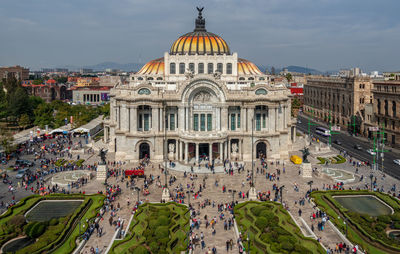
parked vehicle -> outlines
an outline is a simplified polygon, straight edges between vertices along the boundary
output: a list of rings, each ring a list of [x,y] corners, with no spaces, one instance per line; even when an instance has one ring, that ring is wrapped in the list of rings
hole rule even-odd
[[[338,145],[342,145],[342,142],[339,140],[335,140],[334,143]]]
[[[321,135],[325,137],[331,136],[330,132],[331,131],[326,128],[322,127],[317,127],[315,133]]]
[[[392,161],[394,162],[394,163],[400,166],[400,159],[396,159]]]
[[[368,153],[371,155],[376,155],[376,152],[372,149],[368,149],[367,152]]]
[[[359,144],[355,144],[354,147],[354,149],[361,150],[362,150],[362,148]]]
[[[30,161],[26,160],[16,160],[15,165],[18,166],[26,166],[30,167],[34,166],[34,163]]]

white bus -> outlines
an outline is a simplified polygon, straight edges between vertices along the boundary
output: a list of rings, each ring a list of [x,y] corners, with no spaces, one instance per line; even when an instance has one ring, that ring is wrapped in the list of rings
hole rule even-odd
[[[317,127],[315,132],[317,133],[315,134],[323,135],[321,136],[327,137],[331,135],[329,130],[325,128],[321,127]]]

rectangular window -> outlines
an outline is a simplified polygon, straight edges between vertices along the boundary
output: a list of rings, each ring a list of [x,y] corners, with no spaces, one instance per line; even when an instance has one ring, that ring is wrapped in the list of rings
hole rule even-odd
[[[173,131],[175,130],[175,114],[170,114],[170,130]]]
[[[223,64],[222,63],[218,63],[217,66],[217,71],[221,73],[222,75],[223,73]]]
[[[260,131],[261,129],[261,114],[256,114],[256,131]]]
[[[199,63],[198,66],[198,72],[199,74],[203,74],[204,72],[204,63]]]
[[[199,130],[198,127],[198,114],[194,114],[193,121],[193,127],[194,131],[198,131]]]
[[[180,63],[179,66],[179,74],[184,74],[185,72],[185,63]]]
[[[189,69],[193,74],[194,72],[195,67],[194,63],[189,63]]]
[[[241,121],[240,114],[238,114],[237,124],[237,128],[240,128],[241,124]]]
[[[227,67],[226,69],[228,70],[226,70],[227,74],[232,74],[232,65],[233,64],[229,63],[228,62]]]
[[[139,130],[142,130],[143,126],[142,125],[142,114],[139,114]]]
[[[200,126],[201,124],[200,129],[201,131],[205,131],[205,114],[201,114],[200,117]]]
[[[234,131],[236,130],[236,119],[235,114],[231,114],[231,130]]]
[[[266,114],[263,114],[262,124],[262,128],[266,128]]]
[[[208,72],[206,73],[211,74],[214,72],[213,67],[213,63],[208,63],[208,71],[207,69]]]
[[[176,74],[176,67],[175,63],[170,63],[170,74]]]
[[[144,131],[149,131],[149,114],[144,114]]]
[[[207,114],[207,131],[212,131],[212,114]]]

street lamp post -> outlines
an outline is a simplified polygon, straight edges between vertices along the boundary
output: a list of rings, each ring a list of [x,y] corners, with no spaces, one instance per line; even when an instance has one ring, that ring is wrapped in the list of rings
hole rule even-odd
[[[282,205],[283,202],[283,190],[285,186],[283,185],[279,188],[280,192],[280,199]]]
[[[252,187],[256,186],[254,184],[254,115],[252,118],[252,124],[251,141],[251,146],[252,157],[251,162],[252,160],[252,169],[251,182],[252,180],[251,184],[251,188]]]
[[[371,188],[371,192],[373,190],[372,185],[373,177],[374,177],[372,173],[370,174]]]
[[[167,108],[165,102],[164,103],[164,137],[164,164],[165,182],[165,188],[167,188],[167,159],[168,161],[167,152],[167,125],[166,127],[167,119],[167,114],[166,110]]]
[[[190,207],[190,191],[186,191],[186,192],[188,196],[188,204]]]
[[[237,191],[235,190],[229,189],[228,192],[231,193],[232,193],[232,204],[234,204],[234,196]]]
[[[135,189],[137,192],[137,201],[139,204],[140,196],[139,198],[140,192],[141,189],[139,187],[135,187]]]
[[[307,183],[310,187],[310,194],[312,190],[312,187],[313,181],[310,181]]]
[[[248,252],[246,253],[250,253],[250,244],[249,233],[247,233],[247,237],[248,247]]]

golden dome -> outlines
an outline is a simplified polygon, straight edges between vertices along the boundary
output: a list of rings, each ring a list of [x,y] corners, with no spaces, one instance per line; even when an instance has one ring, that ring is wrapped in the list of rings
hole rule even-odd
[[[225,54],[229,55],[230,51],[228,46],[226,42],[219,36],[209,32],[205,31],[193,31],[195,32],[188,33],[178,38],[173,44],[170,51],[170,55],[183,55],[187,54],[192,55],[198,54],[199,55],[206,55],[204,54],[213,55],[220,55]]]
[[[139,70],[137,74],[146,75],[163,75],[164,73],[164,58],[158,58],[147,63]]]
[[[261,75],[263,74],[255,64],[245,59],[239,58],[238,59],[238,75]]]
[[[193,55],[197,54],[202,55],[221,55],[225,54],[229,55],[230,51],[228,46],[226,42],[219,36],[215,34],[206,31],[205,26],[205,20],[202,16],[202,12],[203,8],[197,8],[199,12],[198,17],[195,22],[195,27],[194,31],[183,35],[178,38],[172,45],[170,52],[171,55],[184,55],[186,54]]]

